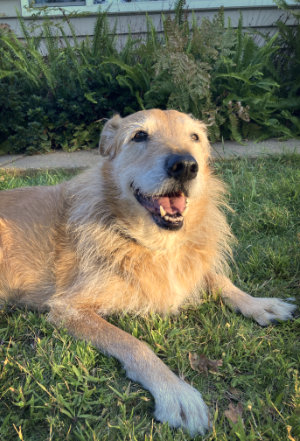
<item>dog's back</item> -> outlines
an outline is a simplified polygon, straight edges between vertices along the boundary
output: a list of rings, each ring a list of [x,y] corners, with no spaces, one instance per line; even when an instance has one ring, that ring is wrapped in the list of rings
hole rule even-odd
[[[43,309],[46,300],[56,287],[53,274],[55,255],[55,238],[57,234],[57,227],[61,221],[63,198],[63,186],[59,185],[54,187],[35,187],[15,189],[0,193],[0,297],[7,300],[11,298],[15,301],[28,304],[34,308]]]

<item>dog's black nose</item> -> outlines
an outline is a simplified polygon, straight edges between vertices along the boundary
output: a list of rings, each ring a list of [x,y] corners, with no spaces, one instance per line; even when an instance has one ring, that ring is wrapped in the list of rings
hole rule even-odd
[[[198,172],[198,166],[197,162],[194,157],[188,154],[182,155],[173,154],[168,156],[166,160],[165,167],[168,176],[172,177],[177,180],[184,182],[195,178]]]

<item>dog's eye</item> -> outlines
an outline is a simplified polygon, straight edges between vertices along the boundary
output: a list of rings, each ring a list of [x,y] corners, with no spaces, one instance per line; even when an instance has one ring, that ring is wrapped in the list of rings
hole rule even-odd
[[[194,133],[194,134],[191,135],[191,139],[194,141],[199,141],[199,136],[198,135]]]
[[[143,142],[147,140],[148,138],[148,133],[144,131],[140,131],[136,132],[136,133],[133,138],[133,141],[138,142]]]

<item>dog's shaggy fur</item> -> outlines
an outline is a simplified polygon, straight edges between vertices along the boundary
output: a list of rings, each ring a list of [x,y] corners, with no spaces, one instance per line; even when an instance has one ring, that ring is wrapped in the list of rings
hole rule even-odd
[[[223,204],[224,186],[211,172],[208,164],[210,149],[204,125],[191,117],[175,111],[150,110],[136,113],[123,119],[116,116],[107,122],[102,133],[99,146],[102,158],[98,166],[59,186],[26,188],[2,192],[0,196],[0,298],[43,310],[48,308],[50,321],[66,326],[73,335],[91,342],[101,350],[119,359],[125,367],[129,377],[139,382],[153,394],[156,402],[155,417],[175,427],[184,426],[192,435],[205,432],[210,426],[208,412],[199,392],[175,376],[154,354],[145,344],[106,322],[103,316],[113,312],[145,313],[152,310],[161,313],[176,312],[183,302],[197,299],[202,289],[218,291],[229,305],[264,325],[275,319],[289,319],[295,306],[277,299],[253,298],[237,288],[228,280],[226,259],[230,253],[230,229],[220,208]]]

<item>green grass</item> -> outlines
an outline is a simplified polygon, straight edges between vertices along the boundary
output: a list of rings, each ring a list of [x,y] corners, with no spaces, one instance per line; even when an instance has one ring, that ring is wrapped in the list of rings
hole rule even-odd
[[[76,341],[63,330],[56,329],[47,323],[46,316],[8,306],[0,313],[0,440],[5,441],[22,439],[26,441],[67,440],[98,441],[135,440],[188,440],[189,436],[180,430],[174,431],[152,419],[154,403],[150,394],[126,378],[118,362],[97,352],[91,345]],[[214,413],[214,431],[203,438],[207,440],[226,441],[245,440],[296,441],[300,435],[299,385],[298,375],[300,347],[299,342],[299,318],[291,322],[262,328],[252,321],[232,312],[223,305],[221,299],[205,297],[201,306],[183,309],[178,316],[163,318],[157,315],[141,318],[113,316],[110,321],[147,342],[169,367],[201,391],[206,402]],[[300,156],[293,155],[259,160],[239,160],[215,163],[216,172],[224,178],[231,190],[230,203],[236,212],[228,216],[239,242],[235,249],[235,263],[233,267],[233,278],[239,286],[257,296],[274,296],[286,298],[299,294],[299,270]],[[0,188],[4,189],[27,185],[54,184],[70,176],[64,172],[48,172],[27,176],[0,175]],[[203,353],[211,359],[223,359],[223,365],[217,373],[200,374],[189,368],[188,351]],[[231,401],[239,400],[243,406],[243,423],[231,424],[223,414]]]

